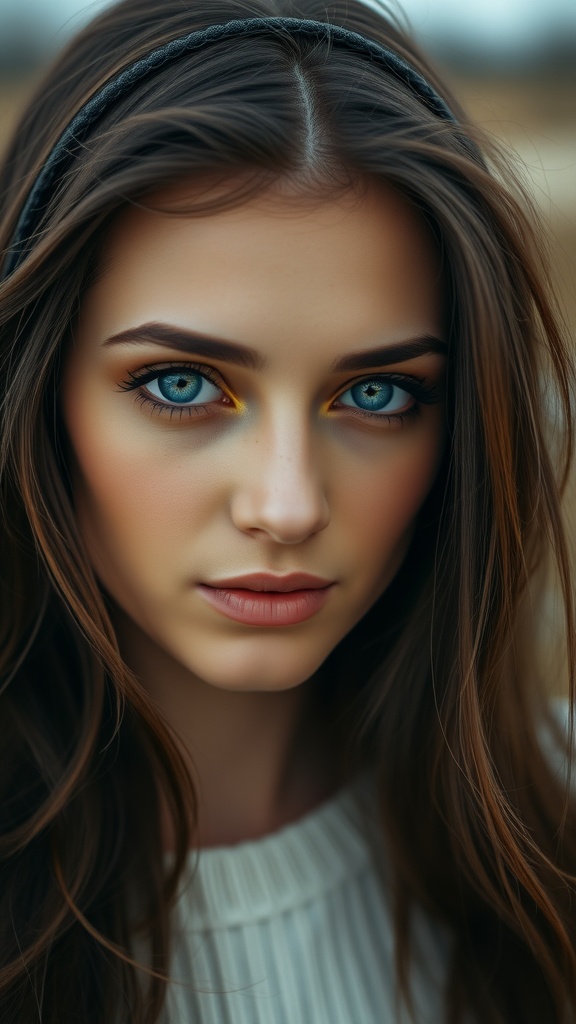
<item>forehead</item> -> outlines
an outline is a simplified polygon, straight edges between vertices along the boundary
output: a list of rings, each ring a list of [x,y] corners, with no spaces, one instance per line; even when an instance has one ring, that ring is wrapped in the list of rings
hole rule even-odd
[[[351,191],[333,199],[302,198],[272,189],[236,207],[200,216],[187,209],[198,196],[198,187],[186,181],[119,212],[104,241],[99,277],[85,300],[83,311],[98,322],[98,333],[109,335],[139,322],[161,320],[254,345],[268,345],[271,339],[293,343],[295,339],[325,335],[337,348],[349,349],[356,336],[360,344],[385,330],[394,342],[395,335],[439,330],[441,298],[439,260],[435,245],[420,214],[390,186],[372,183],[360,192]]]

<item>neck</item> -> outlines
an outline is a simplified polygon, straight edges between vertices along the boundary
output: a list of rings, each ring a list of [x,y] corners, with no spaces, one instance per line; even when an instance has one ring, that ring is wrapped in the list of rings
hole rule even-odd
[[[174,731],[198,791],[198,827],[193,846],[202,847],[228,845],[263,836],[304,815],[336,792],[343,783],[338,751],[329,734],[326,721],[315,699],[314,677],[288,690],[237,692],[204,683],[162,649],[130,619],[118,613],[115,623],[122,656]],[[165,850],[172,848],[172,832],[166,808],[161,806]]]

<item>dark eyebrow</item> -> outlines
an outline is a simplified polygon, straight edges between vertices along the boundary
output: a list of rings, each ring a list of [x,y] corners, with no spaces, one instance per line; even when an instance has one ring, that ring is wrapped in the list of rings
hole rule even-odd
[[[262,356],[250,347],[203,335],[192,330],[174,327],[164,323],[147,323],[116,334],[106,340],[103,344],[150,342],[192,354],[219,360],[255,370],[262,369],[264,362]]]
[[[253,348],[221,339],[206,336],[198,332],[161,323],[146,323],[115,334],[106,340],[103,344],[150,342],[200,356],[218,360],[254,370],[262,369],[265,364],[264,358]],[[332,364],[332,372],[356,371],[410,360],[429,353],[445,354],[449,348],[445,342],[431,335],[425,335],[399,344],[369,349],[341,357]]]
[[[339,358],[332,365],[332,370],[336,372],[361,370],[410,360],[429,353],[447,354],[448,345],[440,339],[430,335],[424,336],[393,345],[369,349]]]

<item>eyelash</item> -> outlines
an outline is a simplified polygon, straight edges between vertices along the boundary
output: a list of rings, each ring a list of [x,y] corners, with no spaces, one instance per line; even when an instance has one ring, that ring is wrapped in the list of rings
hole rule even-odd
[[[217,371],[204,365],[192,363],[185,364],[177,363],[168,363],[161,367],[155,366],[145,366],[135,373],[128,371],[129,380],[120,383],[120,390],[128,391],[137,390],[135,401],[143,405],[149,406],[152,412],[164,415],[168,412],[171,419],[174,413],[179,413],[180,420],[183,415],[194,416],[209,415],[202,404],[195,406],[172,406],[162,403],[140,389],[145,385],[168,371],[179,371],[185,373],[195,372],[222,390],[227,400],[228,404],[232,404],[233,400],[223,379]]]
[[[223,391],[229,405],[233,404],[233,400],[221,375],[211,367],[194,363],[168,363],[161,367],[148,365],[136,372],[128,371],[129,380],[120,382],[119,389],[125,391],[137,391],[135,401],[150,408],[152,413],[163,415],[168,413],[171,419],[176,412],[181,420],[183,415],[194,416],[211,415],[205,411],[206,403],[195,406],[172,406],[158,401],[141,389],[147,384],[169,371],[187,373],[194,372],[206,379]],[[351,380],[338,394],[344,394],[354,386],[379,378],[400,387],[417,400],[406,412],[388,414],[384,413],[372,413],[366,410],[355,409],[351,406],[340,406],[359,418],[388,423],[395,421],[402,425],[420,414],[420,404],[433,404],[439,400],[439,390],[435,385],[428,383],[425,378],[394,373],[375,373],[371,375]]]

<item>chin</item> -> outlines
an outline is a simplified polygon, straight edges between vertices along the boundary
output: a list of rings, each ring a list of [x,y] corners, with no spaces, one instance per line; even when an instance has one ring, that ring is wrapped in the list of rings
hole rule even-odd
[[[226,659],[221,656],[217,659],[200,659],[196,656],[193,664],[187,660],[182,663],[197,677],[207,684],[221,689],[233,691],[266,691],[275,692],[291,689],[304,683],[315,673],[328,655],[329,651],[317,653],[315,657],[291,658],[277,652],[269,652],[267,656],[265,651],[246,652],[234,651]]]

